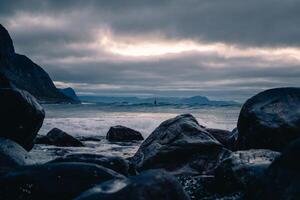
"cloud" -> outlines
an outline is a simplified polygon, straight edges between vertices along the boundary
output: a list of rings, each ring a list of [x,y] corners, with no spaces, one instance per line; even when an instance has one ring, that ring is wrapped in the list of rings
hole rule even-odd
[[[300,21],[300,2],[295,0],[256,0],[250,1],[230,0],[226,1],[216,0],[159,1],[141,0],[124,1],[110,0],[92,0],[88,1],[78,0],[51,1],[25,0],[16,1],[0,0],[0,21],[9,31],[14,41],[16,51],[29,57],[48,71],[58,86],[68,85],[73,87],[80,93],[120,95],[136,94],[145,95],[208,95],[214,98],[229,98],[244,99],[256,92],[270,87],[293,86],[298,86],[300,82],[297,78],[300,74],[300,29],[298,25]]]

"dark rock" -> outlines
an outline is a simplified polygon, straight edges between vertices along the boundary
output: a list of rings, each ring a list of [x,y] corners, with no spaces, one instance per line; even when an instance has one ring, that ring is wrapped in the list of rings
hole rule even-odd
[[[222,193],[231,193],[239,191],[243,191],[245,192],[250,188],[259,188],[259,185],[261,185],[261,180],[264,176],[265,171],[274,159],[280,155],[280,153],[269,150],[260,149],[258,150],[253,150],[241,151],[233,152],[231,156],[223,161],[216,170],[215,175],[215,185],[213,189],[218,190],[215,192]]]
[[[0,168],[14,168],[27,165],[34,164],[34,163],[27,151],[18,144],[11,140],[3,138],[0,138]]]
[[[74,200],[122,200],[126,199],[131,200],[188,200],[189,198],[180,185],[176,179],[176,178],[163,171],[159,170],[151,170],[143,173],[137,176],[131,177],[126,180],[114,180],[106,182],[95,187],[85,192]]]
[[[0,137],[8,138],[16,142],[22,146],[27,150],[30,150],[33,146],[33,142],[39,130],[42,125],[45,115],[44,109],[39,104],[34,97],[27,92],[13,88],[0,88],[0,108],[1,114],[0,119],[1,123],[0,128]]]
[[[4,74],[0,73],[0,88],[16,88],[8,79]]]
[[[299,161],[300,153],[300,138],[291,143],[286,147],[282,153],[270,166],[267,171],[265,179],[266,179],[266,189],[265,196],[259,197],[266,199],[283,200],[287,199],[292,200],[300,199],[300,159]]]
[[[211,174],[217,165],[230,154],[230,151],[224,148],[214,137],[198,124],[197,120],[191,114],[184,114],[168,120],[164,122],[157,128],[151,134],[141,145],[137,153],[133,156],[132,161],[136,166],[138,170],[152,169],[157,168],[162,168],[177,175],[180,174]]]
[[[34,140],[34,144],[44,144],[51,145],[51,141],[49,139],[46,135],[40,135],[38,134]]]
[[[233,193],[224,195],[214,194],[210,196],[202,198],[200,199],[203,200],[244,200],[246,199],[244,193],[240,192],[237,192]]]
[[[8,173],[0,178],[0,195],[1,199],[10,200],[22,199],[23,200],[48,200],[59,199],[70,200],[74,198],[82,192],[102,182],[117,178],[124,178],[124,177],[111,170],[105,168],[94,164],[78,163],[51,163],[53,164],[48,164],[24,167]]]
[[[11,38],[7,30],[0,24],[0,59],[3,58],[12,56],[15,52],[12,39]]]
[[[108,168],[126,176],[128,176],[129,165],[128,161],[120,157],[114,156],[107,156],[96,154],[71,154],[64,156],[65,157],[58,158],[52,161],[49,161],[52,163],[65,162],[76,162],[93,163]]]
[[[73,88],[68,87],[68,88],[59,89],[60,91],[61,92],[65,95],[69,97],[75,101],[75,102],[80,103],[80,101]]]
[[[49,131],[45,137],[47,138],[40,139],[38,142],[47,142],[42,144],[54,145],[56,146],[69,147],[82,147],[85,145],[77,139],[63,131],[57,128],[53,128],[53,129]],[[48,142],[50,143],[47,143]]]
[[[275,88],[260,93],[249,99],[242,107],[238,121],[238,129],[239,133],[238,140],[238,149],[269,149],[277,151],[281,151],[288,143],[300,136],[300,88]]]
[[[119,125],[111,127],[110,128],[106,136],[106,139],[110,141],[116,142],[121,141],[127,141],[138,140],[142,140],[144,139],[140,132],[137,131],[130,128],[129,128]]]
[[[39,102],[44,103],[78,103],[78,102],[63,94],[56,88],[48,74],[39,66],[23,55],[16,54],[14,50],[13,43],[6,29],[0,24],[0,73],[6,76],[8,80],[18,88],[27,91],[36,98]]]
[[[195,200],[202,199],[206,197],[209,197],[215,195],[208,189],[212,186],[210,186],[214,180],[214,176],[208,176],[204,175],[196,176],[189,176],[183,175],[181,176],[177,176],[177,178],[179,182],[188,195],[190,196],[191,200]]]
[[[208,132],[222,144],[227,148],[229,149],[233,149],[235,145],[237,138],[238,135],[235,129],[232,131],[225,130],[219,129],[206,128],[205,130]]]

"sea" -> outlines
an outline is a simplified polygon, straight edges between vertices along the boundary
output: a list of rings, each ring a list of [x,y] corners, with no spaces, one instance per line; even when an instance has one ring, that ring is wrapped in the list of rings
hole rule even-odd
[[[58,128],[77,138],[96,138],[101,141],[84,141],[85,147],[60,147],[45,145],[35,145],[31,153],[38,163],[43,163],[68,154],[79,153],[89,153],[111,156],[131,157],[136,151],[142,142],[110,142],[105,139],[106,134],[111,126],[120,125],[126,126],[141,132],[146,139],[156,127],[165,120],[169,119],[181,114],[190,113],[197,119],[200,124],[209,128],[215,128],[229,130],[235,129],[241,106],[237,105],[231,106],[216,106],[194,105],[172,105],[165,104],[161,105],[145,104],[91,103],[83,103],[81,104],[59,104],[43,105],[46,115],[43,125],[38,134],[45,135],[53,128]]]

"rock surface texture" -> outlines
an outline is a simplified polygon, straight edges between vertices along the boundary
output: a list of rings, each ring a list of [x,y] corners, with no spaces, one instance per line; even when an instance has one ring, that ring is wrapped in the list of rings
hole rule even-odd
[[[8,139],[2,138],[0,138],[0,168],[15,168],[27,165],[34,164],[34,163],[27,151],[19,145],[13,141]]]
[[[238,139],[238,149],[269,149],[277,151],[281,151],[288,143],[300,136],[300,88],[275,88],[260,93],[251,98],[243,105],[238,121],[238,130],[239,134]]]
[[[7,200],[52,200],[54,199],[71,200],[81,193],[97,184],[113,179],[124,178],[124,177],[111,170],[99,166],[94,164],[76,163],[53,163],[51,164],[47,164],[20,168],[10,172],[0,178],[0,198]]]
[[[163,171],[159,170],[149,170],[137,176],[131,177],[125,180],[113,180],[99,185],[87,191],[79,196],[76,200],[125,200],[123,199],[132,200],[189,200],[189,198],[182,188],[178,182],[176,178]]]
[[[129,162],[126,160],[120,157],[114,156],[107,156],[96,154],[70,154],[63,157],[55,159],[56,160],[51,161],[51,163],[70,162],[76,162],[93,163],[107,168],[115,171],[126,176],[128,176],[129,172]]]
[[[286,147],[282,153],[282,155],[277,158],[270,166],[267,171],[265,179],[266,179],[266,191],[265,196],[259,197],[259,198],[279,200],[283,200],[288,199],[293,200],[300,199],[300,163],[299,159],[300,155],[300,138],[291,143]]]
[[[239,151],[233,152],[230,157],[226,159],[220,164],[216,170],[215,175],[215,180],[216,184],[213,189],[219,190],[216,192],[225,193],[231,193],[241,191],[247,192],[248,188],[258,188],[259,185],[261,185],[261,181],[264,177],[265,172],[273,160],[281,154],[270,150],[258,149],[253,150]]]
[[[34,141],[35,136],[36,138],[37,133],[42,125],[45,115],[44,109],[41,106],[32,95],[25,91],[14,88],[5,88],[1,87],[0,90],[0,109],[1,113],[0,118],[1,123],[0,126],[0,137],[11,139],[19,144],[27,150],[29,150],[33,147]]]
[[[141,145],[139,149],[132,159],[132,162],[136,165],[137,169],[141,170],[157,168],[161,168],[173,173],[174,174],[210,174],[220,162],[230,154],[230,151],[226,149],[209,133],[201,126],[200,126],[195,118],[189,114],[184,114],[168,120],[164,122],[157,128],[151,134]]]

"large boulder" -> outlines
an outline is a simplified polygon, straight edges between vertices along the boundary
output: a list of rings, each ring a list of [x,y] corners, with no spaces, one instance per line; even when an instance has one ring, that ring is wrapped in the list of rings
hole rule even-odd
[[[137,131],[130,128],[119,125],[111,127],[110,128],[106,136],[106,139],[113,142],[134,141],[132,140],[142,140],[144,139],[141,133]]]
[[[120,157],[114,156],[107,156],[96,154],[89,154],[80,153],[76,154],[70,154],[63,157],[57,158],[49,162],[52,162],[50,163],[69,162],[76,162],[93,163],[113,170],[119,173],[127,176],[128,175],[129,167],[129,161],[126,160]]]
[[[35,164],[34,163],[27,151],[18,144],[11,140],[4,138],[0,138],[0,167],[1,169],[8,168],[16,168],[22,166],[33,164]]]
[[[287,199],[292,200],[300,199],[300,159],[299,161],[300,153],[300,139],[297,139],[288,145],[282,153],[270,166],[267,171],[265,179],[266,181],[266,189],[265,196],[259,197],[266,199],[283,200]]]
[[[59,199],[70,200],[74,198],[82,192],[96,185],[109,180],[119,178],[124,178],[124,177],[111,170],[102,167],[94,164],[78,163],[51,163],[53,164],[48,164],[24,167],[8,173],[0,178],[0,195],[1,199],[10,200],[22,199],[23,200],[48,200]]]
[[[209,133],[201,126],[200,126],[195,118],[189,114],[184,114],[168,120],[164,122],[157,128],[151,134],[141,145],[139,149],[132,159],[132,162],[136,165],[137,169],[141,170],[157,168],[162,168],[174,174],[211,174],[217,165],[230,154],[230,151],[226,149]]]
[[[215,192],[222,193],[231,193],[239,191],[247,192],[248,188],[258,188],[261,183],[261,179],[263,179],[266,170],[273,160],[281,154],[270,150],[258,149],[260,150],[252,149],[254,150],[238,151],[234,152],[217,167],[215,174],[214,187],[211,188],[217,191]]]
[[[34,138],[36,137],[37,133],[42,125],[45,115],[43,107],[37,102],[35,98],[26,91],[21,90],[14,88],[4,87],[0,87],[0,109],[1,113],[0,118],[1,123],[0,126],[0,137],[11,139],[19,144],[27,150],[32,149],[34,142]]]
[[[58,146],[63,147],[83,147],[84,145],[82,142],[65,132],[57,128],[54,128],[48,132],[46,136],[40,136],[36,138],[35,143],[38,144],[42,144]]]
[[[300,88],[276,88],[274,89],[267,90],[258,94],[246,101],[241,110],[238,121],[238,129],[239,133],[238,140],[238,149],[269,149],[277,151],[281,151],[288,143],[300,136]]]
[[[126,180],[113,180],[99,185],[85,192],[75,199],[76,200],[122,200],[126,199],[131,200],[189,200],[189,198],[180,185],[176,179],[176,178],[163,171],[157,170],[150,170],[143,173],[137,176],[131,177]]]

